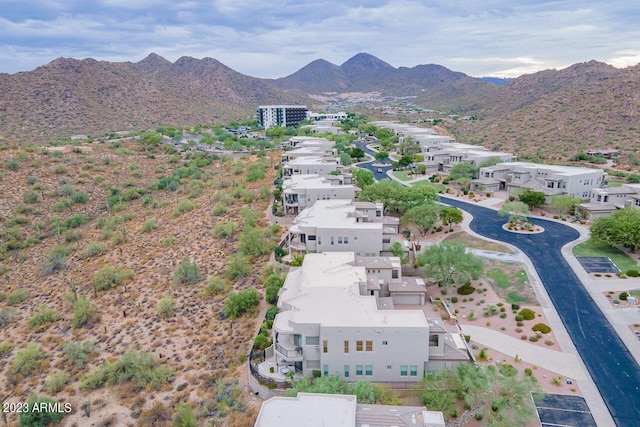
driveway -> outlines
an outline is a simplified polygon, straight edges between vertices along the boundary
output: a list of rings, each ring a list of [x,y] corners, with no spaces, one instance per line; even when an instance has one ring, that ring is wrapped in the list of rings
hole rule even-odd
[[[626,347],[561,254],[562,246],[578,238],[579,234],[576,230],[560,223],[541,219],[532,219],[533,222],[543,227],[546,232],[532,235],[512,233],[502,229],[505,219],[497,215],[497,211],[441,196],[441,202],[463,209],[475,217],[470,225],[471,229],[480,235],[511,244],[523,251],[531,260],[573,342],[608,408],[617,426],[637,426],[640,418],[640,368]]]

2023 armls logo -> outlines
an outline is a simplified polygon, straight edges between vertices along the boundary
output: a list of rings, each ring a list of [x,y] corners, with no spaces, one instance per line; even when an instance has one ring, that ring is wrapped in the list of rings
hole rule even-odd
[[[40,412],[45,412],[50,413],[54,412],[61,413],[69,413],[73,410],[70,403],[51,402],[52,403],[44,402],[38,402],[31,405],[26,402],[3,402],[3,407],[2,409],[3,413],[17,413]]]

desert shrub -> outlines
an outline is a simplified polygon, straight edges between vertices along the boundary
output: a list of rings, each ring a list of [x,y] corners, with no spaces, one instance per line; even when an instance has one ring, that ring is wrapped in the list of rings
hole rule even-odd
[[[18,310],[9,308],[10,309],[6,309],[0,310],[0,326],[3,326],[12,322],[16,315],[17,311]]]
[[[276,304],[277,302],[279,290],[280,290],[284,283],[284,279],[281,275],[273,274],[266,279],[264,283],[265,289],[265,299],[268,303],[272,304]]]
[[[640,270],[636,269],[630,269],[626,271],[626,275],[630,277],[640,277]]]
[[[74,187],[70,184],[64,184],[58,189],[57,194],[62,197],[69,197],[76,191]]]
[[[67,373],[60,371],[49,374],[45,381],[45,391],[50,394],[54,394],[58,392],[64,388],[68,381],[69,377]]]
[[[106,265],[94,273],[92,277],[93,284],[96,290],[99,291],[110,289],[120,284],[133,277],[133,273],[129,271],[125,270],[121,267],[114,268],[108,265]]]
[[[530,309],[522,309],[518,314],[523,317],[524,320],[531,320],[535,319],[535,312],[534,312]]]
[[[531,368],[525,368],[524,371],[524,375],[527,376],[531,377],[533,376],[533,372]]]
[[[56,401],[47,397],[43,397],[33,394],[27,399],[28,410],[24,412],[19,413],[18,420],[19,427],[32,427],[49,426],[55,424],[59,424],[66,414],[63,410],[64,406],[61,402],[56,405]],[[42,407],[51,408],[57,408],[57,410],[51,411],[42,411]]]
[[[512,311],[513,310],[518,310],[520,307],[520,305],[518,304],[511,304]]]
[[[158,301],[156,305],[156,313],[159,317],[164,318],[168,318],[173,316],[175,312],[176,304],[176,300],[169,296],[165,296]]]
[[[197,427],[198,425],[197,418],[193,411],[192,406],[188,403],[176,405],[176,410],[173,419],[173,427]]]
[[[484,418],[483,417],[482,413],[478,412],[477,414],[476,412],[475,419],[479,421],[480,421]]]
[[[476,289],[469,283],[466,284],[462,286],[457,289],[457,293],[460,295],[468,295],[473,294],[473,293]]]
[[[239,292],[230,293],[227,297],[223,309],[223,313],[228,317],[233,319],[239,317],[245,313],[253,313],[258,306],[260,298],[258,293],[253,287]]]
[[[41,362],[44,360],[45,356],[40,350],[36,344],[29,342],[24,347],[17,351],[10,369],[11,373],[15,374],[19,373],[25,376],[29,375],[34,371],[40,368]]]
[[[475,311],[471,310],[467,315],[467,318],[470,320],[475,320],[477,317],[477,313],[476,315]]]
[[[65,267],[66,263],[66,259],[67,255],[71,252],[70,248],[64,245],[57,245],[51,248],[46,259],[41,262],[40,267],[40,271],[42,275],[47,275],[59,270]]]
[[[232,222],[221,223],[219,222],[214,225],[213,232],[214,237],[218,238],[227,237],[232,237],[237,231],[237,225]]]
[[[501,319],[503,319],[507,317],[506,313],[501,313],[500,316]]]
[[[82,232],[81,232],[77,230],[67,230],[64,234],[64,236],[65,242],[70,243],[76,242],[80,240],[83,236]]]
[[[85,375],[81,381],[80,385],[80,389],[84,391],[90,391],[105,386],[120,384],[126,381],[131,382],[141,389],[148,387],[156,390],[164,385],[172,382],[175,376],[174,372],[171,368],[161,365],[156,367],[156,359],[151,353],[130,349],[115,361],[111,362],[107,362]]]
[[[238,251],[246,255],[257,257],[270,254],[275,245],[273,235],[269,229],[256,228],[252,228],[240,233],[239,240]]]
[[[260,211],[253,209],[248,208],[244,207],[238,212],[244,219],[243,223],[243,227],[255,227],[260,219],[263,215]]]
[[[518,371],[514,366],[508,363],[498,363],[499,371],[503,376],[510,377],[514,377],[517,375]]]
[[[80,298],[74,301],[73,305],[72,326],[74,329],[79,328],[85,325],[93,320],[95,316],[95,312],[91,306],[89,298]]]
[[[13,348],[13,343],[10,341],[6,340],[4,341],[0,341],[0,359],[4,358],[5,356],[9,355]]]
[[[529,336],[529,341],[532,342],[536,342],[540,339],[536,336],[531,336],[530,338]]]
[[[483,309],[483,314],[485,317],[489,317],[494,315],[498,313],[499,311],[498,307],[494,305],[489,305]]]
[[[92,341],[85,341],[79,342],[71,341],[66,344],[63,348],[64,357],[66,361],[72,364],[78,368],[82,368],[85,364],[89,355],[95,352],[95,343]]]
[[[175,242],[175,236],[171,235],[169,235],[160,240],[160,242],[163,247],[167,247],[172,246]]]
[[[184,213],[187,212],[194,210],[197,206],[197,204],[196,203],[192,201],[187,199],[188,200],[182,200],[176,207],[173,212],[174,217],[175,216],[179,216]]]
[[[618,298],[622,301],[626,301],[628,297],[628,293],[623,291],[623,292],[620,293]]]
[[[67,173],[67,169],[65,166],[61,165],[56,165],[53,170],[54,173],[57,174],[63,174]]]
[[[44,326],[57,321],[61,319],[61,314],[57,311],[45,305],[38,305],[34,311],[34,314],[28,323],[30,328],[36,328]]]
[[[40,198],[39,194],[34,191],[30,190],[23,195],[23,199],[24,203],[31,204],[33,204],[39,202]]]
[[[551,328],[547,325],[543,323],[537,323],[539,324],[535,324],[532,328],[533,331],[542,333],[547,334],[551,332]]]
[[[88,202],[89,198],[86,194],[80,191],[77,191],[70,195],[72,201],[75,203],[79,203],[83,204]]]
[[[271,305],[268,310],[267,310],[265,315],[265,319],[273,321],[278,312],[278,307],[274,305]]]
[[[108,245],[102,242],[92,242],[83,249],[80,253],[80,258],[84,259],[102,254],[108,251]]]
[[[210,296],[214,296],[223,293],[227,290],[227,285],[223,279],[216,275],[208,277],[206,284],[200,292],[199,294],[206,297]]]
[[[258,162],[248,166],[247,171],[245,178],[246,182],[252,182],[264,179],[266,176],[266,165],[262,162]]]
[[[169,426],[171,422],[172,418],[172,411],[168,408],[164,406],[161,402],[156,401],[152,407],[141,412],[137,419],[136,426]],[[215,422],[211,424],[215,426]]]
[[[180,262],[177,269],[173,273],[171,280],[174,285],[186,284],[190,285],[194,284],[198,282],[203,278],[197,267],[195,263],[191,264],[188,258],[184,257]]]
[[[6,301],[9,306],[12,306],[20,303],[24,301],[29,298],[29,294],[24,290],[20,288],[18,288],[13,291],[7,296]]]
[[[451,303],[457,303],[458,301],[458,297],[453,296],[451,299]]]
[[[225,273],[225,277],[232,280],[236,280],[242,277],[245,277],[252,273],[252,269],[251,264],[246,256],[241,254],[235,254],[228,258],[227,263],[227,267]]]
[[[19,167],[20,166],[18,161],[15,159],[10,159],[6,161],[4,167],[8,170],[17,170]]]
[[[155,217],[145,221],[142,225],[142,231],[146,233],[158,228]]]
[[[212,215],[216,216],[220,216],[225,215],[228,211],[228,207],[225,203],[221,202],[217,202],[212,209]]]
[[[64,223],[66,229],[76,228],[84,224],[89,220],[87,216],[83,215],[75,215],[66,219],[65,224]]]
[[[524,319],[525,318],[521,315],[519,314],[515,316],[515,320],[518,322],[522,322]]]

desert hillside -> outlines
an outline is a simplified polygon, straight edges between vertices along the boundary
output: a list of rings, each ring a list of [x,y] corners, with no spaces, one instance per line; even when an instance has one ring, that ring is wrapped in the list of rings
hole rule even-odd
[[[268,156],[208,157],[196,152],[168,155],[160,150],[143,153],[138,142],[91,144],[88,151],[51,152],[34,145],[0,151],[1,220],[0,289],[0,396],[13,402],[25,401],[33,393],[71,404],[72,412],[64,417],[64,425],[126,426],[131,425],[170,425],[176,411],[193,411],[201,425],[253,425],[255,404],[245,401],[243,387],[237,378],[260,321],[257,312],[232,320],[223,318],[223,303],[228,293],[255,287],[262,295],[260,274],[267,257],[251,249],[251,242],[238,243],[253,231],[254,244],[272,244],[279,230],[266,227],[264,213],[270,202],[274,171]],[[13,413],[8,422],[17,422]]]

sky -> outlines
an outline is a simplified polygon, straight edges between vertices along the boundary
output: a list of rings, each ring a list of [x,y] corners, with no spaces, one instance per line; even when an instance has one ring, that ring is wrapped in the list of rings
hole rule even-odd
[[[369,53],[396,67],[435,64],[476,77],[514,77],[547,69],[563,69],[575,63],[597,60],[620,68],[640,63],[640,2],[636,0],[435,0],[428,1],[394,0],[191,0],[0,0],[0,73],[30,71],[59,57],[137,62],[153,52],[173,62],[182,56],[211,57],[241,73],[259,78],[276,78],[290,75],[315,59],[324,59],[338,66],[359,52]]]

